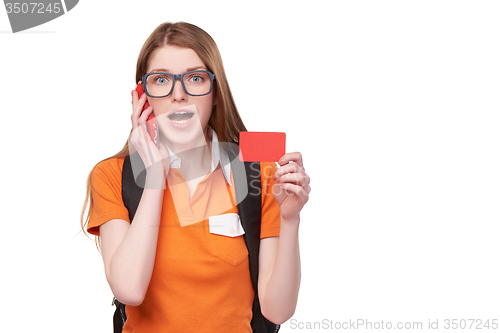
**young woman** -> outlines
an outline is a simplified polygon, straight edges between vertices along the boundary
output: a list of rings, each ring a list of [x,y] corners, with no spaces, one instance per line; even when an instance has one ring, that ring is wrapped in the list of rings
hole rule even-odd
[[[276,167],[275,163],[260,163],[261,197],[261,225],[257,296],[251,282],[247,248],[243,239],[235,194],[234,170],[229,166],[227,153],[218,143],[222,142],[237,143],[240,131],[246,130],[234,103],[216,44],[206,32],[190,23],[162,23],[148,38],[139,54],[136,71],[136,82],[141,84],[147,93],[139,97],[136,89],[132,91],[132,129],[129,141],[120,153],[97,164],[89,176],[87,187],[88,214],[81,227],[99,238],[106,278],[115,297],[126,306],[126,320],[122,332],[182,332],[191,331],[214,332],[252,332],[252,306],[258,296],[262,315],[274,324],[281,324],[292,316],[296,306],[300,282],[300,265],[298,235],[301,209],[308,200],[310,189],[308,176],[304,170],[301,154],[297,152],[284,154]],[[124,159],[130,154],[129,148],[137,152],[147,171],[144,189],[132,222],[122,199],[121,177]],[[154,115],[158,128],[156,145],[146,128],[146,123],[150,113]],[[146,101],[151,105],[143,111]]]

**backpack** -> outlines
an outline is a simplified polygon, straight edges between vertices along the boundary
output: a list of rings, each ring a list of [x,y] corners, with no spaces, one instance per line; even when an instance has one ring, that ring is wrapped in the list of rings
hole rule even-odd
[[[231,163],[231,167],[235,181],[234,183],[240,218],[244,231],[245,229],[244,239],[249,255],[249,265],[252,284],[255,292],[253,307],[253,317],[251,321],[251,326],[254,333],[276,333],[280,330],[280,325],[276,325],[268,320],[262,315],[258,295],[258,291],[257,286],[258,278],[261,219],[261,191],[250,191],[253,189],[260,189],[261,185],[260,180],[260,162],[239,162],[237,156],[228,148],[228,153]],[[122,197],[125,207],[128,209],[130,221],[134,221],[133,220],[143,192],[143,187],[136,185],[145,183],[145,171],[138,176],[136,184],[129,155],[124,159],[122,174]],[[121,333],[124,324],[126,320],[125,305],[113,297],[113,303],[116,307],[113,320],[114,333]],[[240,177],[244,171],[246,175],[246,183],[249,190],[237,186],[238,182],[236,179]]]

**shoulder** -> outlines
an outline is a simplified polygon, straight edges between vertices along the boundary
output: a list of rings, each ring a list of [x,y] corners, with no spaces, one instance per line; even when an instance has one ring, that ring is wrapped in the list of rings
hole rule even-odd
[[[121,181],[121,175],[123,167],[123,164],[125,157],[112,157],[99,162],[94,168],[91,175],[91,180],[92,184],[95,184],[103,182],[114,182]]]
[[[105,171],[112,172],[121,172],[122,170],[123,165],[125,157],[114,157],[103,160],[96,164],[94,170],[102,171],[107,172]]]
[[[89,216],[89,221],[87,227],[87,231],[91,234],[99,236],[99,227],[103,224],[113,219],[117,219],[128,220],[128,212],[123,203],[122,196],[122,178],[121,173],[123,165],[124,157],[118,158],[113,157],[102,161],[97,164],[92,171],[90,179],[91,193]]]

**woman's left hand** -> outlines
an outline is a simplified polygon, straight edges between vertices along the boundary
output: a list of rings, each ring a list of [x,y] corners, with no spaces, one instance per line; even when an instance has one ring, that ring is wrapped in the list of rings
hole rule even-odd
[[[276,182],[273,192],[275,198],[280,207],[280,212],[282,219],[297,219],[298,221],[300,211],[308,200],[311,189],[310,184],[310,178],[305,172],[302,159],[302,155],[298,152],[288,153],[282,156],[278,163],[280,166],[275,173],[274,178]]]

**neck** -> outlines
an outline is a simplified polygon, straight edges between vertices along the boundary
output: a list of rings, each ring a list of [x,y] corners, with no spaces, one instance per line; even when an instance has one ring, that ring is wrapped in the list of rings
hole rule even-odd
[[[187,181],[201,177],[205,175],[210,171],[211,165],[211,138],[208,137],[208,132],[206,129],[202,134],[186,143],[172,142],[163,137],[161,139],[171,151],[181,159],[181,172]]]

